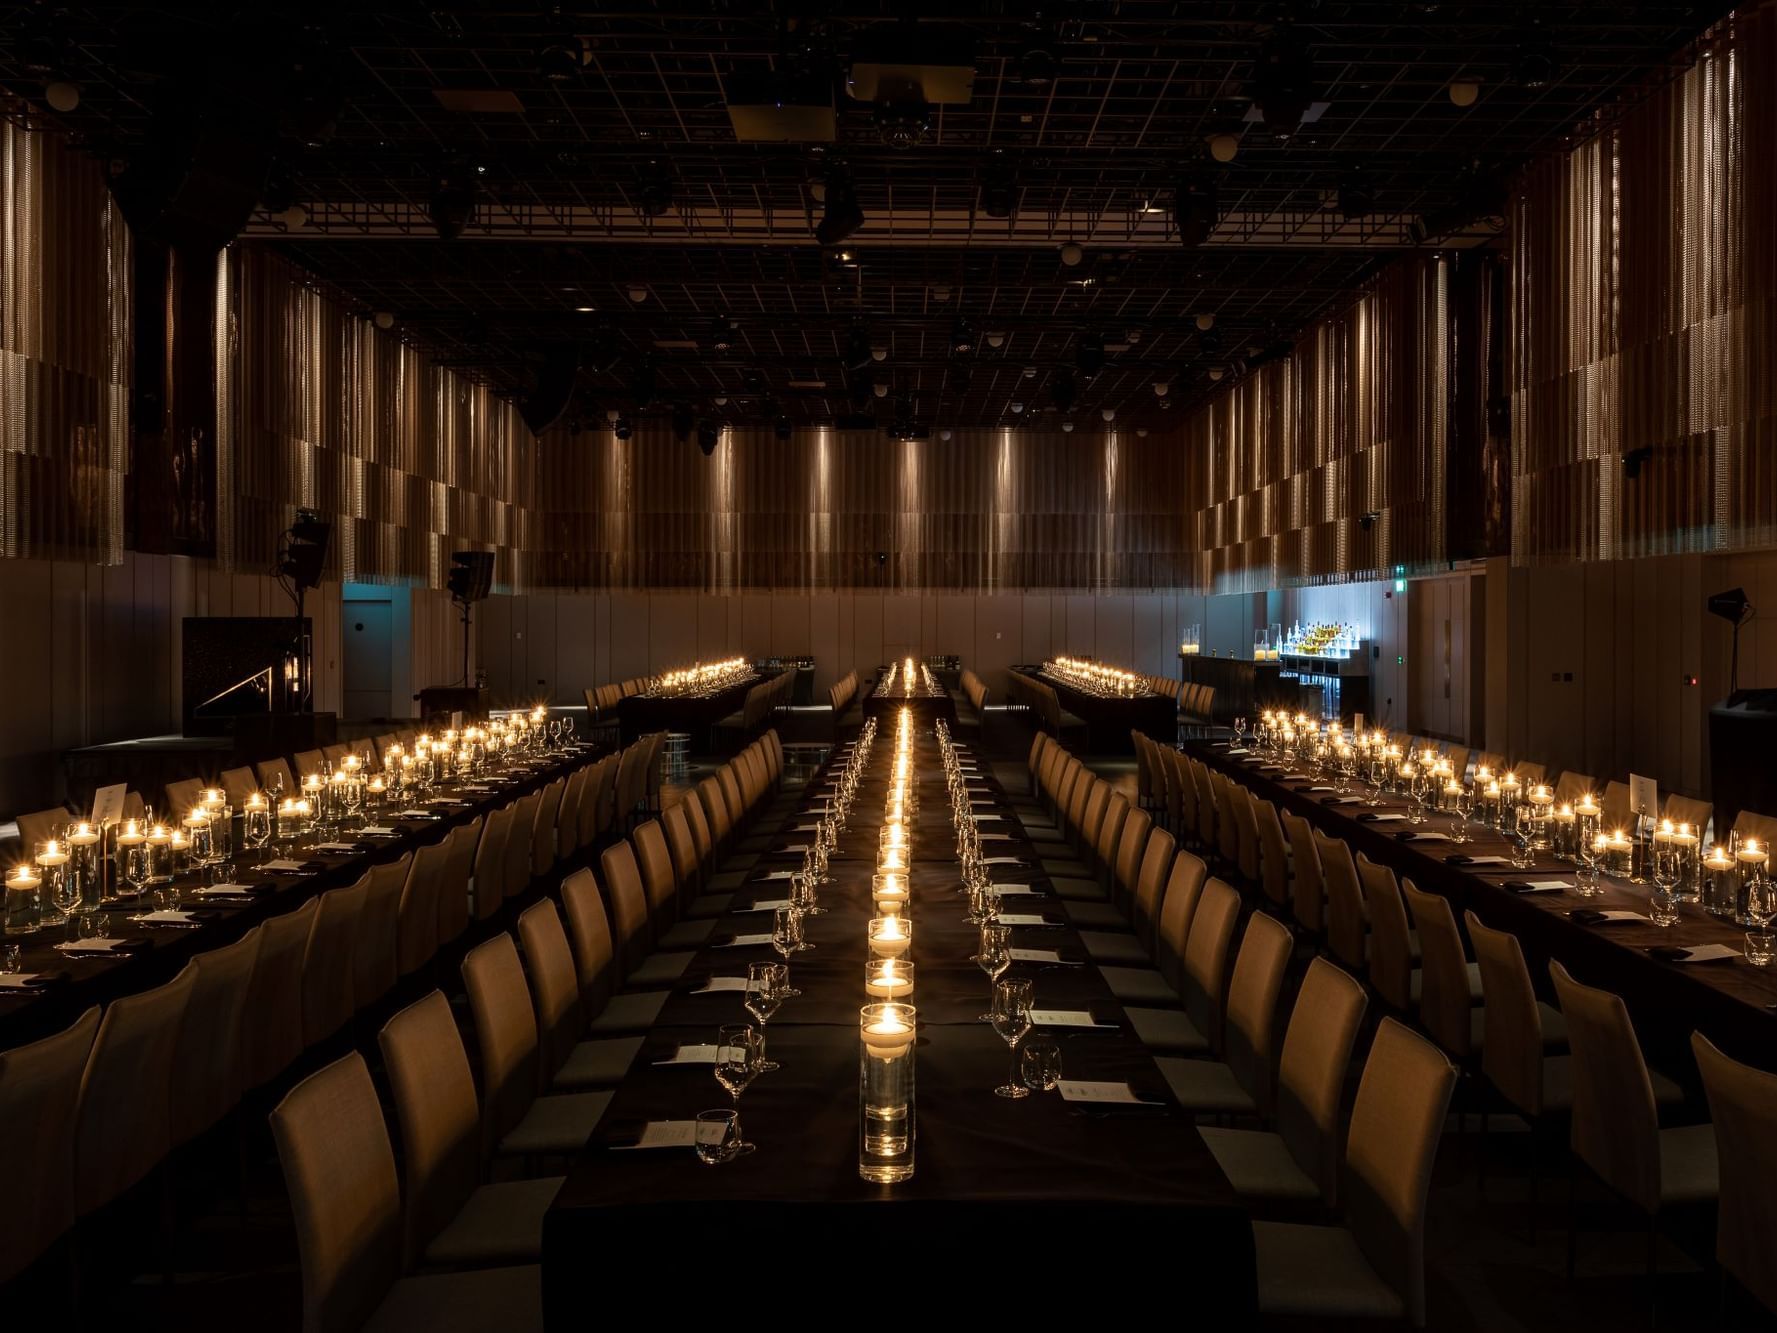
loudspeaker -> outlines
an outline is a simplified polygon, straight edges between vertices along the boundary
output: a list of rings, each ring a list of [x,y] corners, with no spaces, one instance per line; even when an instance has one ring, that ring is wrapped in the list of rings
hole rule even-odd
[[[534,436],[539,436],[558,421],[566,411],[572,398],[581,366],[580,352],[577,346],[565,344],[548,349],[537,372],[535,389],[519,404],[521,416]]]
[[[484,599],[490,594],[494,565],[494,553],[474,550],[453,553],[452,566],[448,576],[447,585],[454,600],[470,605]]]

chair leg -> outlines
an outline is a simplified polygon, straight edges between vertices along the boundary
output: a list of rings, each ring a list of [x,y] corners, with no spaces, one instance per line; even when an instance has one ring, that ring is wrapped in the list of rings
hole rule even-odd
[[[1568,1168],[1568,1224],[1566,1266],[1567,1277],[1571,1282],[1575,1276],[1577,1247],[1577,1169],[1570,1160]]]
[[[1657,1327],[1659,1286],[1657,1278],[1657,1251],[1658,1241],[1657,1214],[1649,1213],[1646,1242],[1646,1271],[1648,1290],[1647,1302],[1648,1312],[1648,1325],[1650,1329]]]

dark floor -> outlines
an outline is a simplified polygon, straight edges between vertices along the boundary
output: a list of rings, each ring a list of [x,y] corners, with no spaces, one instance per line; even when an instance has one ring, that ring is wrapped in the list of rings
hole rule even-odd
[[[1462,1129],[1453,1116],[1439,1152],[1431,1200],[1428,1258],[1429,1328],[1436,1330],[1519,1330],[1570,1333],[1575,1329],[1636,1330],[1771,1329],[1777,1322],[1747,1309],[1743,1297],[1725,1318],[1718,1311],[1718,1283],[1708,1263],[1710,1218],[1700,1219],[1683,1244],[1661,1240],[1658,1310],[1651,1313],[1642,1270],[1646,1242],[1638,1220],[1598,1199],[1579,1242],[1577,1279],[1564,1277],[1567,1186],[1560,1145],[1544,1146],[1541,1197],[1532,1241],[1528,1183],[1529,1140],[1520,1123],[1492,1121],[1485,1192],[1477,1188],[1482,1142],[1475,1116]],[[206,1189],[191,1184],[174,1234],[171,1281],[163,1280],[153,1238],[164,1233],[154,1221],[137,1222],[122,1236],[80,1240],[85,1272],[116,1271],[113,1255],[136,1255],[150,1271],[103,1291],[87,1284],[79,1326],[125,1330],[253,1329],[254,1333],[278,1333],[300,1327],[300,1300],[294,1239],[279,1170],[260,1114],[250,1143],[246,1219],[236,1199],[233,1141],[200,1147],[200,1158],[221,1176]],[[1029,734],[1007,717],[992,747],[1008,783],[1021,784]],[[1,1294],[8,1323],[48,1310],[36,1296]],[[1106,760],[1093,766],[1133,793],[1135,776],[1133,760]],[[697,763],[688,776],[692,782],[709,768]]]

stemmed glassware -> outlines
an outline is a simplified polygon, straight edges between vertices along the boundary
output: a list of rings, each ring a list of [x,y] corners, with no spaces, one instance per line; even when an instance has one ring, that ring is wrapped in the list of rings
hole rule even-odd
[[[1448,809],[1456,817],[1451,832],[1452,841],[1465,844],[1470,838],[1468,826],[1474,807],[1474,788],[1458,776],[1454,789],[1448,793]]]
[[[267,797],[262,801],[249,801],[243,813],[243,836],[247,846],[257,854],[260,860],[264,859],[266,847],[271,839],[272,827],[271,798]]]
[[[1027,979],[1000,979],[994,985],[991,1021],[995,1032],[1007,1042],[1012,1054],[1007,1083],[994,1090],[996,1095],[1012,1099],[1022,1098],[1030,1095],[1021,1078],[1018,1057],[1018,1044],[1032,1027],[1032,997],[1033,983]]]
[[[749,1025],[730,1025],[719,1028],[714,1066],[715,1079],[732,1096],[735,1112],[735,1134],[742,1140],[733,1147],[736,1155],[752,1151],[756,1145],[746,1142],[739,1127],[739,1103],[741,1095],[760,1070],[763,1048],[762,1036]]]
[[[1242,747],[1247,726],[1247,720],[1244,715],[1238,715],[1233,720],[1233,727],[1234,743],[1236,747]]]
[[[780,1068],[779,1063],[764,1057],[767,1023],[784,1001],[788,977],[788,969],[786,963],[754,962],[748,965],[747,988],[745,995],[745,1006],[758,1024],[761,1057],[758,1063],[758,1072],[771,1072]]]
[[[1649,921],[1656,926],[1667,927],[1677,924],[1680,917],[1676,892],[1681,870],[1679,846],[1670,841],[1656,841],[1652,843],[1651,870],[1655,887],[1650,899]]]
[[[1512,808],[1505,822],[1505,832],[1511,848],[1510,859],[1514,868],[1523,869],[1531,865],[1534,840],[1534,828],[1527,806],[1517,805]]]
[[[1777,916],[1777,880],[1766,874],[1761,874],[1749,885],[1745,900],[1744,917],[1755,928],[1747,933],[1745,955],[1747,962],[1757,966],[1769,966],[1777,956],[1777,939],[1771,934],[1771,923]]]
[[[795,905],[774,909],[772,940],[773,949],[787,962],[791,955],[807,947],[802,937],[802,915]],[[786,968],[784,998],[793,998],[801,994],[800,990],[788,985],[788,977]]]
[[[1010,946],[1012,927],[998,922],[988,922],[981,925],[978,952],[973,959],[989,977],[995,988],[992,994],[997,995],[997,986],[1000,978],[1009,968],[1011,963]],[[991,1011],[977,1016],[980,1021],[994,1021],[994,1015]]]

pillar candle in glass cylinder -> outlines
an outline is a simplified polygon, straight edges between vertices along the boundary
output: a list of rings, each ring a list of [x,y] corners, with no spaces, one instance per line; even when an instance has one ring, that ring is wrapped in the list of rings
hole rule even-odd
[[[860,1136],[858,1165],[861,1178],[876,1183],[896,1183],[910,1179],[914,1172],[916,1128],[914,1085],[914,1059],[917,1013],[913,1006],[891,1001],[866,1004],[860,1010]]]
[[[876,909],[878,915],[905,915],[910,899],[906,872],[896,871],[882,871],[873,876],[872,891]]]
[[[1560,803],[1550,813],[1551,843],[1558,858],[1571,861],[1576,859],[1576,843],[1577,817],[1572,803]]]
[[[1679,876],[1676,892],[1677,901],[1695,903],[1701,901],[1701,889],[1699,872],[1700,831],[1685,823],[1678,823],[1672,839]]]
[[[1624,829],[1616,829],[1609,834],[1607,841],[1606,872],[1616,877],[1627,879],[1631,877],[1633,869],[1634,841]]]
[[[1766,875],[1769,857],[1767,846],[1755,838],[1747,838],[1740,845],[1736,853],[1738,876],[1736,891],[1734,920],[1741,925],[1757,925],[1762,924],[1751,919],[1748,910],[1752,887]]]
[[[874,959],[899,958],[907,952],[911,944],[912,926],[910,921],[898,915],[872,917],[868,927],[868,938],[870,957]]]
[[[1554,803],[1553,791],[1545,785],[1537,784],[1530,789],[1525,798],[1532,813],[1534,833],[1533,846],[1540,850],[1547,850],[1551,844],[1549,819]]]
[[[37,930],[39,922],[39,892],[41,879],[31,865],[21,863],[13,868],[6,877],[5,898],[4,933],[9,936],[30,934]]]
[[[68,872],[73,879],[72,894],[78,900],[80,912],[98,911],[103,893],[104,878],[100,852],[101,832],[83,820],[69,830],[67,840],[70,856]]]
[[[1736,860],[1726,847],[1716,844],[1702,860],[1702,875],[1704,883],[1704,905],[1711,914],[1723,919],[1732,919],[1735,913],[1738,882],[1738,872]]]
[[[904,958],[874,960],[865,963],[865,992],[872,1000],[887,1000],[906,1001],[912,998],[914,988],[915,964]]]

